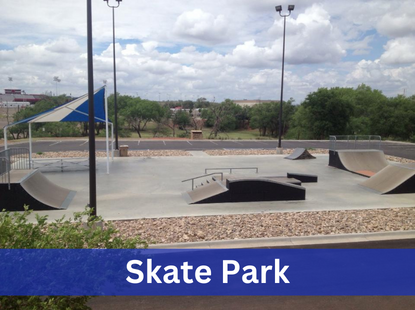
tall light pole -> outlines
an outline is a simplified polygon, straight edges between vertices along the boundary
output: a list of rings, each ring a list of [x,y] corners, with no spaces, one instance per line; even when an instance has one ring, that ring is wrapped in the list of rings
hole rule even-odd
[[[110,5],[108,0],[103,0],[108,4],[106,5],[112,9],[113,33],[113,65],[114,85],[114,115],[115,135],[115,147],[117,151],[119,149],[118,138],[118,128],[117,109],[117,97],[116,76],[116,66],[115,45],[115,18],[114,9],[119,7],[122,0],[116,0],[117,4],[118,5],[114,6]]]
[[[280,16],[284,18],[283,39],[283,46],[282,63],[281,84],[281,94],[280,101],[279,122],[279,134],[278,147],[277,152],[283,153],[282,152],[281,140],[282,130],[282,122],[283,104],[283,100],[284,72],[285,50],[285,44],[286,22],[286,17],[290,16],[292,11],[293,11],[295,6],[293,5],[288,5],[288,14],[282,14],[282,6],[280,5],[275,7],[276,11],[278,12]]]
[[[87,0],[87,47],[88,81],[88,100],[89,108],[88,106],[89,132],[89,206],[91,209],[91,215],[96,217],[97,213],[97,204],[96,181],[96,158],[95,129],[94,131],[95,126],[94,95],[93,70],[93,55],[92,32],[92,9],[91,0]]]
[[[58,96],[57,89],[57,83],[60,82],[61,82],[61,81],[58,76],[54,76],[53,80],[55,83],[55,96]]]
[[[7,122],[8,126],[10,124],[9,119],[9,104],[11,103],[7,102],[6,103],[6,108],[7,106],[6,111]],[[10,82],[10,88],[12,88],[13,77],[8,77],[8,81]],[[14,98],[13,91],[14,90],[11,90],[11,92]],[[14,99],[13,100],[14,102]]]

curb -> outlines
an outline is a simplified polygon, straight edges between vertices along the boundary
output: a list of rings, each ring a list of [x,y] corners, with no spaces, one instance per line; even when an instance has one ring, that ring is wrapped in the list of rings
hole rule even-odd
[[[358,243],[372,242],[393,241],[415,239],[415,230],[408,231],[385,232],[373,233],[362,233],[352,234],[330,235],[325,235],[298,237],[285,237],[263,238],[258,238],[235,240],[203,241],[201,242],[174,243],[168,244],[155,244],[149,245],[149,249],[231,249],[254,248],[285,248],[296,247],[300,248],[304,246],[308,247],[313,245],[320,248],[321,246],[338,244],[344,247]],[[415,247],[415,240],[414,242],[414,249]]]

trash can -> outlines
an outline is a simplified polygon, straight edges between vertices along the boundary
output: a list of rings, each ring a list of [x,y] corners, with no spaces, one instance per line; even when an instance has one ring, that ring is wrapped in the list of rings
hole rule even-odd
[[[119,153],[120,157],[128,157],[128,150],[129,146],[127,145],[121,145],[119,148]]]
[[[202,139],[203,139],[203,135],[202,130],[192,130],[191,133],[191,140]]]

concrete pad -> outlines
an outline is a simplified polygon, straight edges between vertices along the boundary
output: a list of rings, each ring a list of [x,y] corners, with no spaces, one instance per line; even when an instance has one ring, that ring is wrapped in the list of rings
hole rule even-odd
[[[140,158],[136,157],[116,158],[111,163],[111,174],[106,175],[105,160],[98,159],[97,186],[98,214],[109,220],[166,217],[238,214],[269,212],[284,212],[334,210],[349,210],[400,207],[411,207],[415,205],[415,194],[387,195],[380,195],[358,185],[367,178],[328,166],[328,155],[317,155],[314,161],[286,161],[283,155],[270,155],[268,156],[221,156],[199,157],[154,157]],[[278,175],[284,176],[289,172],[319,175],[318,183],[303,183],[306,190],[306,201],[257,202],[189,205],[182,197],[182,193],[191,189],[191,182],[182,183],[182,180],[204,175],[204,168],[213,168],[247,167],[259,167],[259,174]],[[47,173],[46,177],[60,186],[76,190],[77,194],[66,211],[39,211],[38,214],[48,214],[52,220],[64,215],[71,216],[74,211],[83,211],[89,200],[88,172],[71,172],[69,173]],[[235,170],[234,175],[255,176],[255,171]]]
[[[203,151],[188,151],[192,156],[199,157],[209,157],[210,155]]]

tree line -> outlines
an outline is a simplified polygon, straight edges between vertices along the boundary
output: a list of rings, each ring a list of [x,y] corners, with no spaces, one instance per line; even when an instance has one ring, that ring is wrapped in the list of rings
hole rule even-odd
[[[385,138],[409,141],[415,141],[415,95],[408,97],[401,95],[394,97],[387,97],[380,91],[363,84],[355,88],[321,88],[309,94],[299,105],[295,105],[293,99],[283,102],[282,135],[285,139],[327,139],[329,135],[344,135],[348,134],[365,135],[380,135]],[[253,106],[241,106],[228,99],[220,103],[209,102],[202,97],[195,101],[165,102],[161,103],[137,97],[117,95],[119,136],[128,136],[135,131],[142,138],[142,132],[151,130],[153,136],[173,136],[188,137],[191,129],[209,128],[209,138],[217,138],[222,133],[247,129],[258,130],[260,137],[277,137],[279,133],[279,101],[260,103]],[[88,123],[47,123],[33,125],[32,130],[34,136],[88,136]],[[14,115],[14,121],[18,121],[62,104],[67,100],[66,95],[57,97],[50,97],[37,103],[34,107],[23,109]],[[27,137],[27,124],[10,127],[10,133],[13,138]],[[110,94],[108,98],[109,116],[110,120],[114,120],[114,96]],[[98,135],[104,130],[104,124],[96,124],[94,129]]]

